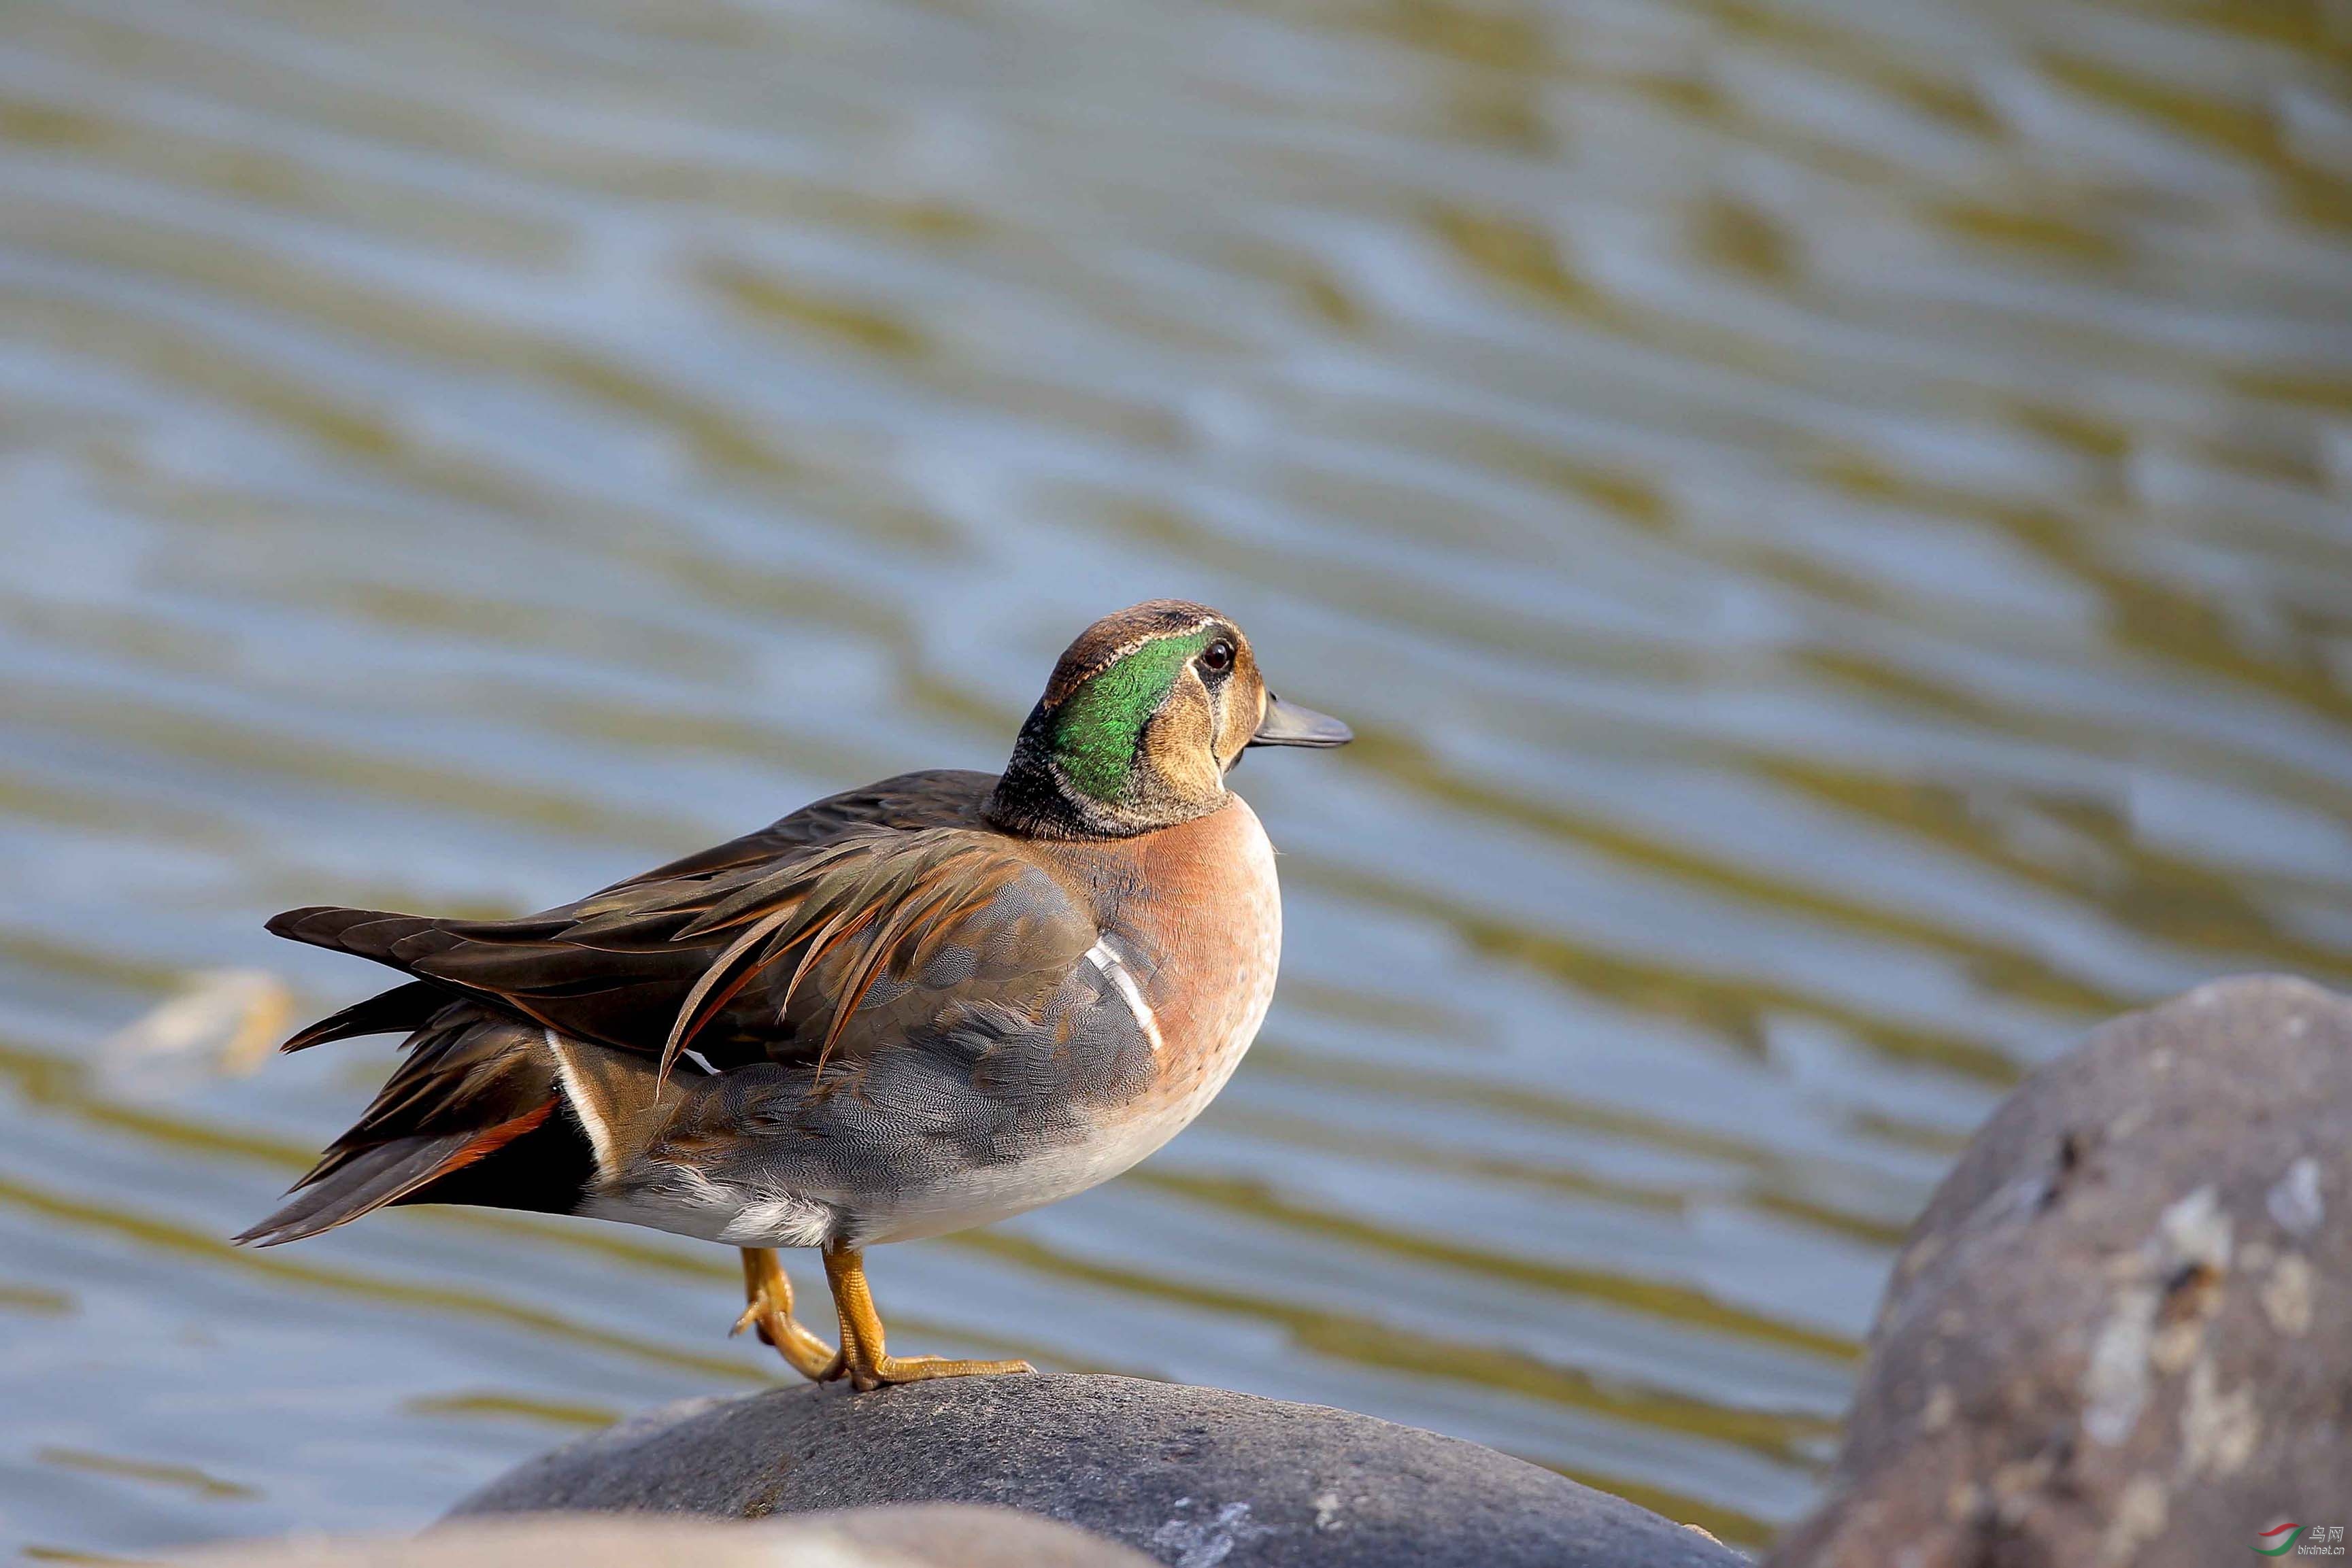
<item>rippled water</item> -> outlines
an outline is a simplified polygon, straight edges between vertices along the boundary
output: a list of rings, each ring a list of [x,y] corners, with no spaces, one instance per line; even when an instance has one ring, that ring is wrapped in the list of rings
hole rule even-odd
[[[1892,1243],[1968,1132],[2018,1074],[2102,1016],[2222,972],[2267,966],[2352,981],[2352,25],[2321,1],[1677,0],[719,4],[719,0],[20,0],[0,14],[0,1542],[40,1559],[289,1529],[414,1526],[513,1459],[639,1406],[776,1379],[770,1354],[723,1336],[739,1289],[730,1253],[593,1223],[410,1210],[263,1255],[226,1246],[363,1102],[388,1040],[215,1072],[116,1037],[203,970],[275,969],[306,1017],[384,983],[360,964],[268,939],[258,921],[297,903],[520,913],[905,767],[996,765],[1061,643],[1096,613],[1154,593],[1205,598],[1244,622],[1278,687],[1358,725],[1350,752],[1256,759],[1242,779],[1283,851],[1291,935],[1280,998],[1256,1051],[1202,1124],[1125,1180],[989,1231],[878,1253],[877,1288],[907,1344],[1201,1381],[1363,1409],[1485,1440],[1752,1543],[1802,1511],[1818,1480]]]

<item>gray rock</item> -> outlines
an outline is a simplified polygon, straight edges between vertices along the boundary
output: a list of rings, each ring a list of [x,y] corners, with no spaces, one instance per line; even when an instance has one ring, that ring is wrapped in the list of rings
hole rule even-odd
[[[748,1523],[663,1518],[564,1515],[519,1516],[446,1524],[423,1536],[228,1543],[174,1559],[191,1568],[1150,1568],[1150,1560],[1095,1535],[1015,1511],[967,1504],[860,1509]]]
[[[890,1502],[996,1502],[1063,1520],[1183,1568],[1299,1568],[1343,1563],[1360,1568],[1735,1568],[1746,1561],[1702,1534],[1549,1471],[1470,1443],[1334,1409],[1120,1377],[1043,1375],[945,1380],[852,1396],[840,1387],[794,1386],[727,1403],[697,1402],[583,1441],[519,1468],[460,1504],[454,1517],[562,1509],[688,1512],[738,1518]]]
[[[1828,1500],[1773,1553],[1773,1568],[2096,1568],[2103,1563],[2188,1568],[2249,1561],[2257,1531],[2285,1521],[2352,1524],[2352,1001],[2294,979],[2256,977],[2219,982],[2099,1029],[2076,1051],[2032,1075],[1978,1134],[1912,1230],[1882,1308]]]

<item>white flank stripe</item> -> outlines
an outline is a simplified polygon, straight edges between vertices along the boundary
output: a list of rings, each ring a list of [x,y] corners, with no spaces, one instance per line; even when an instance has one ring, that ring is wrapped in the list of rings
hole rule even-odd
[[[1104,936],[1085,954],[1112,983],[1121,995],[1155,1052],[1162,1051],[1163,1041],[1154,1014],[1108,936]]]
[[[591,1141],[600,1178],[609,1180],[615,1175],[616,1160],[611,1130],[583,1089],[569,1046],[551,1029],[542,1031],[552,1055],[567,1099]]]

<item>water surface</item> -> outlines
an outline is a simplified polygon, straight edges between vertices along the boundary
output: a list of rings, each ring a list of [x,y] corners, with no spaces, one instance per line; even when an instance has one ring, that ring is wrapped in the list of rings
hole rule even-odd
[[[1818,1484],[1890,1249],[1962,1140],[2017,1077],[2103,1017],[2225,972],[2270,967],[2352,985],[2352,125],[2343,19],[2325,5],[1919,0],[724,5],[718,0],[27,0],[0,16],[0,1548],[45,1561],[292,1529],[410,1528],[524,1455],[652,1402],[777,1380],[772,1355],[735,1340],[736,1263],[719,1249],[591,1223],[410,1210],[261,1255],[226,1246],[364,1102],[392,1042],[323,1049],[248,1075],[134,1051],[117,1033],[212,970],[274,971],[306,1017],[383,983],[357,962],[268,939],[264,916],[307,902],[502,915],[550,904],[849,785],[913,766],[995,767],[1062,643],[1099,612],[1159,593],[1205,599],[1248,626],[1279,689],[1357,725],[1347,753],[1256,757],[1240,779],[1282,850],[1290,934],[1281,992],[1258,1049],[1200,1125],[1126,1179],[991,1230],[876,1255],[895,1343],[1216,1384],[1372,1412],[1483,1440],[1752,1544],[1801,1512]]]

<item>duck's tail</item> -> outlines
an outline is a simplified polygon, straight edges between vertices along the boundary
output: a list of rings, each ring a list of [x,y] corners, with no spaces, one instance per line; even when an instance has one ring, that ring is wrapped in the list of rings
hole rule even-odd
[[[442,992],[428,1020],[410,1040],[410,1052],[356,1125],[330,1147],[278,1210],[236,1238],[238,1242],[269,1247],[315,1235],[387,1205],[425,1201],[568,1212],[575,1207],[593,1171],[593,1150],[576,1121],[565,1112],[552,1051],[542,1030]],[[410,986],[348,1009],[297,1035],[286,1049],[405,1025],[375,1020],[404,1018],[423,998],[393,999],[436,988]]]

